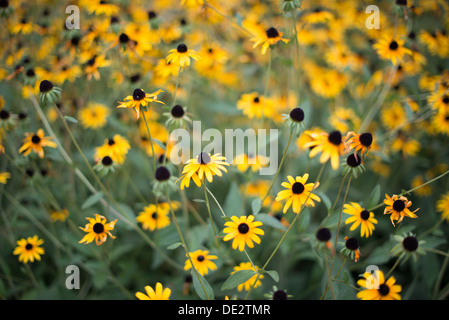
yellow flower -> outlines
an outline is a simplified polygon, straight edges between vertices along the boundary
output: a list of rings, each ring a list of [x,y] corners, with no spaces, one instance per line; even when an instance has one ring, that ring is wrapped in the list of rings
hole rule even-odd
[[[200,56],[193,50],[188,48],[185,44],[179,44],[176,49],[171,49],[168,54],[166,58],[167,63],[172,63],[182,69],[186,66],[190,66],[191,58],[195,60],[199,60]]]
[[[246,245],[250,248],[254,247],[253,241],[260,245],[260,239],[258,235],[264,235],[264,231],[258,227],[262,226],[262,222],[258,221],[254,221],[255,216],[254,218],[253,214],[248,216],[240,216],[242,217],[232,216],[231,221],[227,221],[224,225],[227,227],[222,231],[226,234],[222,241],[228,241],[233,239],[232,246],[233,249],[237,249],[238,246],[239,251],[243,251]]]
[[[86,0],[81,0],[80,5],[84,8],[86,8],[89,13],[93,13],[96,15],[101,15],[112,16],[118,14],[120,10],[120,7],[109,2],[110,1]]]
[[[251,171],[255,172],[259,170],[267,164],[269,160],[267,157],[260,155],[255,155],[257,156],[251,155],[242,154],[235,157],[234,162],[236,165],[238,170],[242,172],[246,172],[251,167]]]
[[[261,53],[264,55],[269,47],[276,44],[280,41],[284,41],[282,42],[287,43],[290,41],[288,39],[282,38],[283,34],[283,33],[279,31],[275,28],[271,27],[264,32],[258,32],[258,34],[249,41],[255,42],[253,46],[253,48],[255,48],[260,45],[262,45],[262,49]]]
[[[387,205],[384,210],[384,214],[391,214],[390,220],[395,227],[394,220],[398,220],[398,224],[402,221],[404,217],[417,218],[415,212],[419,210],[418,208],[414,211],[410,211],[409,207],[413,204],[405,197],[401,195],[399,196],[394,194],[391,198],[386,194],[386,198],[383,202]]]
[[[163,104],[165,104],[161,101],[157,100],[157,97],[160,92],[164,91],[160,89],[153,93],[149,94],[145,93],[142,89],[138,88],[133,91],[133,95],[130,95],[125,98],[123,102],[118,102],[121,104],[116,108],[133,108],[137,115],[138,119],[140,115],[140,108],[148,105],[152,102],[157,102]]]
[[[210,255],[208,250],[198,250],[197,251],[189,253],[190,258],[185,261],[184,270],[189,270],[193,267],[192,266],[190,259],[191,259],[193,263],[195,269],[203,276],[208,274],[209,270],[214,270],[218,269],[214,262],[210,261],[213,260],[218,259],[218,257],[214,255]]]
[[[28,239],[23,238],[17,241],[17,246],[13,252],[14,255],[19,255],[19,261],[20,261],[26,264],[28,261],[33,262],[36,260],[40,261],[41,257],[44,253],[44,249],[40,246],[44,241],[41,239],[39,239],[36,234],[35,236],[26,238]]]
[[[411,50],[404,47],[405,41],[401,39],[392,37],[394,36],[387,34],[380,39],[379,39],[377,43],[373,45],[373,47],[381,58],[386,60],[390,60],[393,64],[393,65],[397,65],[402,62],[405,56],[412,54]]]
[[[352,215],[345,220],[345,224],[353,223],[351,227],[350,226],[350,231],[355,230],[360,224],[361,228],[361,236],[367,237],[371,236],[375,228],[374,224],[377,224],[377,220],[374,217],[374,213],[367,210],[363,208],[357,203],[351,201],[351,204],[344,204],[344,208],[343,212],[348,213],[346,214]]]
[[[274,101],[271,99],[258,94],[257,92],[251,92],[253,93],[243,94],[237,102],[237,109],[242,110],[244,115],[248,116],[250,119],[255,118],[261,118],[262,116],[269,117],[273,116],[274,110]]]
[[[192,8],[196,7],[201,6],[204,4],[204,0],[181,0],[181,4],[184,5],[189,8]]]
[[[371,133],[366,133],[358,134],[354,132],[350,131],[346,136],[346,142],[350,148],[354,149],[354,154],[355,156],[360,149],[361,151],[361,155],[363,158],[364,153],[368,154],[368,152],[371,148],[373,140],[373,137]]]
[[[106,139],[103,145],[95,149],[95,160],[98,161],[102,159],[106,156],[109,156],[115,163],[119,164],[123,164],[126,158],[126,156],[130,148],[129,142],[125,138],[118,134],[109,139]]]
[[[321,200],[318,196],[312,193],[313,189],[317,188],[319,186],[319,182],[313,183],[306,183],[310,175],[306,173],[302,177],[297,175],[294,179],[291,175],[287,176],[288,182],[282,182],[282,186],[287,189],[280,191],[274,201],[281,201],[285,199],[288,199],[283,208],[283,213],[286,213],[289,207],[292,206],[293,212],[297,214],[299,213],[303,205],[315,207],[314,201],[320,202]]]
[[[148,229],[151,231],[158,229],[157,230],[167,227],[170,223],[170,220],[168,216],[169,208],[165,209],[159,206],[153,204],[149,204],[151,205],[146,206],[143,210],[136,218],[138,222],[142,223],[144,231]]]
[[[436,203],[436,208],[439,213],[440,211],[442,215],[442,219],[446,219],[448,223],[449,221],[449,192],[443,194]]]
[[[262,283],[260,280],[264,278],[264,276],[262,273],[259,277],[255,273],[251,278],[237,286],[237,289],[239,292],[245,290],[245,291],[249,291],[251,287],[256,288],[262,285]],[[257,265],[255,270],[251,263],[252,262],[241,262],[238,267],[236,265],[233,269],[235,270],[231,273],[231,275],[238,271],[245,270],[252,270],[256,272],[259,268],[258,269]],[[258,277],[257,282],[255,282],[257,277]]]
[[[201,152],[198,156],[199,157],[188,160],[186,165],[183,169],[182,174],[183,174],[178,181],[182,179],[180,189],[189,188],[191,178],[199,188],[203,182],[206,178],[208,182],[212,182],[214,175],[222,176],[222,171],[227,172],[227,169],[223,166],[229,166],[229,164],[225,162],[226,158],[218,154],[214,155],[211,155],[205,152]]]
[[[104,127],[107,121],[107,118],[110,113],[109,108],[103,104],[95,103],[89,103],[87,106],[79,111],[79,116],[81,124],[84,128],[98,129]]]
[[[151,286],[145,286],[145,288],[146,294],[139,292],[138,292],[134,295],[140,300],[169,300],[169,298],[171,294],[171,290],[170,288],[166,288],[164,289],[161,283],[157,282],[155,287],[155,291]]]
[[[400,285],[396,284],[396,281],[394,277],[390,277],[386,282],[385,277],[382,271],[376,270],[374,273],[366,272],[363,275],[364,278],[357,281],[357,284],[361,287],[366,289],[362,290],[357,293],[357,298],[364,300],[401,300],[401,296],[399,294],[403,288]]]
[[[26,138],[23,140],[23,144],[19,150],[19,153],[23,153],[24,156],[28,156],[28,154],[32,151],[38,154],[40,158],[44,158],[44,152],[43,147],[47,147],[56,148],[57,144],[51,140],[50,142],[51,137],[45,137],[43,129],[39,129],[36,133],[25,133]]]
[[[324,163],[330,159],[332,168],[336,171],[338,169],[340,156],[345,153],[345,146],[342,140],[342,136],[340,131],[334,131],[328,134],[324,132],[314,136],[312,141],[305,143],[303,147],[313,147],[309,154],[310,157],[314,157],[321,152],[320,163]]]
[[[8,180],[11,176],[9,172],[0,172],[0,183],[5,184],[7,183],[7,178]]]
[[[82,243],[89,244],[95,240],[96,244],[100,245],[106,242],[108,234],[112,239],[116,238],[109,232],[114,229],[117,219],[107,223],[107,219],[103,216],[95,213],[95,218],[85,218],[90,222],[83,227],[85,228],[79,227],[82,230],[87,233],[78,243]]]
[[[51,220],[54,222],[59,221],[64,222],[67,218],[69,215],[68,209],[64,208],[60,211],[52,211],[50,215]]]

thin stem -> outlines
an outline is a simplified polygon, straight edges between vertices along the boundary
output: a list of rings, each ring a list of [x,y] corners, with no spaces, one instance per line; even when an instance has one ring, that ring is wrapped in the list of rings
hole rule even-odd
[[[215,242],[217,247],[219,246],[218,237],[214,224],[210,208],[209,200],[207,194],[207,188],[205,180],[203,183],[204,185],[203,190],[204,188],[204,195],[209,216],[212,228],[213,229]]]
[[[222,13],[206,1],[204,1],[204,6],[205,6],[209,8],[225,19],[229,21],[232,25],[244,31],[250,35],[253,36],[253,34],[247,29],[241,25],[240,25],[236,23],[229,17]]]
[[[227,217],[225,213],[220,204],[216,198],[206,185],[205,186],[205,187],[207,191],[212,197],[219,208],[221,212],[223,217]]]
[[[447,253],[443,251],[437,249],[431,248],[426,248],[423,250],[430,252],[431,252],[442,255],[442,256],[449,257],[449,253]]]
[[[155,176],[156,166],[156,155],[155,155],[153,143],[151,134],[148,123],[146,118],[145,111],[141,108],[140,112],[143,116],[143,117],[146,127],[149,137],[152,152],[153,164],[153,173]]]
[[[395,269],[399,264],[402,259],[402,256],[399,256],[399,257],[396,261],[395,263],[389,271],[385,274],[385,278],[387,278]]]
[[[449,262],[449,256],[446,256],[443,262],[443,264],[440,270],[436,283],[435,282],[434,292],[433,294],[436,299],[438,292],[438,291],[440,287],[441,283],[442,280]],[[449,255],[449,252],[448,253]]]

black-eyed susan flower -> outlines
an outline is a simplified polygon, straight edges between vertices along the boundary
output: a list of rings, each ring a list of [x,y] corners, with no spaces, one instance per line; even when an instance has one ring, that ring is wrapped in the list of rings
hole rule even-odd
[[[363,275],[363,279],[359,279],[356,284],[365,289],[358,292],[356,297],[362,300],[401,300],[400,291],[401,293],[402,287],[396,283],[396,279],[392,277],[385,281],[385,276],[381,270],[377,270],[373,272],[375,273],[365,272]]]
[[[243,114],[247,116],[251,119],[256,118],[258,119],[263,117],[269,117],[273,116],[274,112],[274,100],[270,98],[263,96],[256,92],[249,93],[243,94],[237,102],[237,109],[242,110]]]
[[[94,157],[97,162],[102,161],[106,156],[110,157],[113,162],[119,164],[123,164],[125,160],[130,147],[129,141],[120,135],[116,134],[111,138],[105,139],[104,144],[96,148]]]
[[[106,241],[108,236],[115,240],[115,236],[112,235],[110,231],[114,229],[117,219],[107,223],[107,219],[103,216],[98,214],[95,214],[94,218],[87,217],[86,219],[89,221],[84,228],[78,227],[82,230],[87,233],[78,243],[82,243],[89,244],[95,240],[97,245],[101,245]]]
[[[314,201],[321,202],[321,198],[311,192],[319,186],[319,182],[313,183],[307,183],[309,176],[307,173],[302,176],[296,176],[294,179],[291,175],[287,176],[288,182],[282,182],[281,185],[287,190],[283,190],[278,193],[274,201],[282,201],[287,199],[283,209],[283,213],[286,213],[288,209],[292,206],[293,212],[297,214],[300,212],[302,206],[310,206],[314,207],[315,205]]]
[[[137,217],[136,216],[136,220],[141,223],[144,230],[148,230],[152,231],[162,229],[170,225],[170,220],[168,215],[169,213],[169,208],[164,209],[160,207],[153,204],[149,205],[144,207],[142,213],[141,211]]]
[[[173,106],[170,112],[166,112],[162,114],[167,117],[167,121],[166,119],[165,124],[168,128],[183,128],[185,127],[187,123],[191,123],[190,115],[187,112],[187,108],[177,104]]]
[[[110,173],[115,171],[119,166],[119,164],[110,156],[106,155],[101,158],[97,158],[96,163],[94,167],[94,170],[98,172],[101,177],[105,177],[106,176]]]
[[[251,39],[249,40],[253,42],[254,42],[253,48],[255,48],[261,45],[261,53],[264,55],[270,46],[275,45],[280,41],[281,41],[288,44],[289,40],[285,38],[283,38],[283,33],[279,31],[275,28],[273,27],[268,28],[265,32],[261,32]]]
[[[63,222],[67,219],[69,215],[69,211],[65,208],[62,208],[62,209],[58,211],[56,210],[51,211],[50,216],[52,222],[60,221]]]
[[[291,111],[287,114],[282,114],[282,119],[284,120],[284,124],[291,129],[293,133],[299,134],[300,132],[301,127],[305,118],[305,114],[302,108],[298,107],[291,109]]]
[[[355,178],[365,170],[363,163],[363,160],[360,155],[354,154],[356,153],[352,153],[347,156],[345,163],[343,164],[344,168],[342,174],[344,174],[351,173],[354,178]]]
[[[260,281],[264,278],[264,274],[256,275],[259,269],[256,265],[256,270],[251,263],[252,262],[242,262],[237,266],[233,267],[234,271],[230,273],[232,274],[231,275],[238,271],[245,270],[253,270],[255,273],[251,278],[237,286],[237,290],[240,292],[244,290],[249,291],[251,287],[252,288],[256,288],[262,285],[262,281]]]
[[[353,237],[350,238],[346,236],[345,239],[344,237],[345,242],[344,246],[341,251],[345,256],[349,256],[354,262],[356,262],[360,259],[361,253],[359,247],[359,242],[357,238]]]
[[[109,1],[100,1],[96,0],[92,1],[88,0],[82,0],[80,3],[84,9],[85,7],[89,13],[92,13],[96,15],[104,15],[110,17],[118,14],[120,10],[120,7]]]
[[[176,181],[176,177],[172,176],[170,171],[168,167],[164,165],[160,165],[155,171],[155,180],[153,183],[153,191],[155,195],[159,196],[163,196],[168,192],[173,191],[177,189]]]
[[[253,242],[260,244],[260,239],[258,235],[264,235],[264,231],[258,227],[264,225],[259,221],[254,221],[255,216],[254,218],[253,214],[248,216],[232,216],[230,221],[225,222],[226,228],[222,231],[227,234],[224,236],[223,241],[233,240],[232,245],[233,250],[239,248],[239,251],[243,251],[246,245],[247,246],[252,249],[254,246]]]
[[[41,257],[45,252],[44,248],[40,247],[44,242],[45,240],[39,239],[37,235],[32,236],[34,237],[28,237],[27,239],[23,238],[17,241],[17,246],[13,252],[14,255],[19,255],[19,261],[24,263],[33,262],[36,260],[39,261],[41,260]]]
[[[194,267],[202,276],[207,275],[211,271],[218,269],[216,265],[213,261],[219,258],[215,255],[209,254],[209,250],[202,250],[200,249],[189,253],[190,259],[188,257],[185,262],[184,270],[190,270],[192,267],[192,262]]]
[[[308,142],[303,145],[307,148],[313,147],[309,154],[309,157],[313,157],[321,152],[320,163],[324,163],[330,159],[332,168],[336,171],[338,169],[340,156],[345,153],[345,145],[342,139],[341,131],[336,130],[329,133],[323,132],[317,135],[313,135],[313,140]]]
[[[183,43],[178,45],[176,49],[171,49],[168,54],[166,58],[167,63],[171,63],[178,66],[182,69],[183,68],[187,66],[190,66],[191,60],[191,59],[198,60],[200,59],[200,56],[194,50],[190,49]]]
[[[23,141],[23,144],[19,150],[19,153],[23,153],[24,156],[28,156],[31,151],[38,154],[39,157],[42,158],[44,157],[44,147],[56,148],[57,146],[56,142],[51,141],[51,137],[45,137],[45,133],[44,133],[43,129],[38,129],[37,133],[25,133],[25,137]]]
[[[1,1],[0,2],[0,17],[7,17],[12,13],[14,9],[13,8],[9,3],[9,0],[3,0]]]
[[[413,233],[409,233],[402,236],[400,235],[394,235],[394,238],[397,243],[390,251],[392,255],[399,256],[402,260],[403,258],[407,259],[412,256],[416,263],[419,254],[424,256],[425,252],[421,246],[426,242],[423,240],[419,240]]]
[[[288,294],[287,290],[280,289],[275,285],[274,285],[271,291],[266,294],[263,296],[270,300],[289,300],[287,299],[293,297],[292,295]]]
[[[8,111],[4,109],[1,109],[0,112],[0,128],[2,128],[8,131],[9,130],[11,130],[16,124],[18,116],[14,114],[12,114]]]
[[[218,154],[211,155],[205,152],[201,152],[198,157],[188,160],[186,165],[184,167],[182,173],[183,175],[178,180],[182,180],[180,186],[181,189],[188,188],[190,184],[190,180],[193,180],[199,188],[206,178],[208,182],[213,182],[213,176],[216,175],[222,177],[222,172],[227,172],[226,166],[230,166],[227,162],[225,157]]]
[[[268,158],[262,155],[245,154],[241,154],[237,156],[236,156],[234,160],[234,163],[239,171],[244,172],[245,172],[249,169],[253,172],[255,172],[259,170],[268,164],[269,160]]]
[[[0,183],[2,184],[6,184],[8,179],[12,176],[11,175],[9,172],[0,172]]]
[[[437,200],[436,205],[436,210],[441,213],[441,218],[447,220],[448,223],[449,221],[449,192],[446,193],[441,195],[439,199]]]
[[[111,65],[111,61],[106,59],[105,55],[101,54],[99,55],[95,55],[86,61],[84,67],[84,71],[87,77],[86,77],[88,81],[92,79],[92,76],[95,80],[99,80],[100,78],[99,68],[104,68],[110,65]]]
[[[41,104],[45,105],[48,104],[56,103],[60,97],[61,95],[61,88],[57,87],[55,87],[51,81],[47,80],[42,80],[39,85],[40,97]]]
[[[145,293],[137,292],[135,295],[137,299],[142,300],[169,300],[171,293],[171,289],[167,287],[168,288],[163,288],[163,285],[159,282],[157,282],[154,290],[151,286],[145,286],[146,295]]]
[[[393,36],[386,33],[383,37],[378,40],[378,42],[373,45],[373,47],[381,58],[386,60],[390,60],[393,64],[393,65],[397,65],[402,62],[406,55],[411,55],[412,53],[410,49],[404,47],[405,40]]]
[[[315,236],[319,244],[324,243],[326,247],[330,250],[332,250],[332,244],[330,240],[331,238],[331,232],[329,228],[325,227],[321,227],[316,231]]]
[[[372,235],[375,228],[375,226],[378,222],[374,217],[374,213],[362,208],[359,204],[355,202],[351,202],[350,204],[344,204],[343,212],[351,216],[345,220],[345,224],[351,224],[350,231],[356,230],[355,229],[360,226],[360,231],[361,237],[368,237]]]
[[[418,218],[415,212],[419,210],[419,209],[412,211],[409,209],[412,204],[412,202],[408,200],[405,196],[393,194],[391,197],[386,194],[383,203],[386,204],[386,208],[384,210],[384,214],[391,214],[390,219],[394,227],[395,225],[394,221],[397,220],[397,223],[400,223],[404,217],[414,218]]]
[[[156,99],[158,99],[157,95],[164,91],[161,89],[152,93],[145,93],[142,89],[138,88],[133,91],[133,94],[126,97],[123,102],[119,102],[119,106],[116,108],[133,108],[137,115],[138,119],[140,115],[140,109],[143,107],[148,107],[151,102],[155,102],[163,104],[165,103]]]
[[[354,154],[357,154],[358,151],[360,151],[362,157],[367,154],[370,149],[371,149],[373,141],[373,136],[371,133],[367,132],[359,134],[356,133],[352,131],[351,131],[347,134],[345,139],[348,147],[354,150]]]
[[[85,128],[94,129],[94,130],[99,129],[105,126],[107,122],[107,118],[110,113],[110,109],[106,105],[98,103],[89,103],[86,107],[80,110],[78,114],[81,125]]]

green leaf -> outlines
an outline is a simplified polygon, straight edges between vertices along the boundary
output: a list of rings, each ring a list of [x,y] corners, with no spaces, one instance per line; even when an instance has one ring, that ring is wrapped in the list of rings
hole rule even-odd
[[[268,271],[264,271],[264,273],[267,273],[275,282],[279,282],[279,275],[277,271],[273,270],[266,270]]]
[[[213,300],[214,298],[214,293],[212,288],[206,279],[198,273],[193,270],[192,273],[193,283],[195,290],[199,297],[203,300]]]
[[[380,185],[378,184],[372,191],[368,199],[367,204],[366,203],[367,208],[371,208],[376,206],[379,203],[381,194]]]
[[[182,243],[181,242],[177,242],[173,244],[172,244],[167,247],[167,250],[173,250],[179,247],[180,246],[182,246]]]
[[[195,202],[200,203],[204,203],[207,202],[203,199],[194,199],[191,201]]]
[[[257,273],[253,270],[239,270],[229,276],[223,284],[221,290],[223,291],[232,289],[243,283],[247,281]]]
[[[257,219],[255,220],[262,222],[263,224],[264,225],[279,229],[283,230],[287,229],[286,228],[278,219],[274,217],[264,213],[261,213],[257,215]]]
[[[83,210],[93,205],[99,201],[99,200],[103,198],[104,195],[103,192],[99,192],[97,193],[92,195],[88,197],[84,203],[82,204],[81,209],[83,209]]]
[[[228,213],[230,215],[240,216],[243,208],[243,200],[238,184],[235,182],[233,182],[230,187],[226,198],[223,207],[224,212]]]
[[[253,215],[257,215],[260,211],[262,204],[262,202],[260,198],[255,198],[251,203],[252,213]]]
[[[64,119],[70,122],[74,123],[78,123],[78,120],[70,116],[64,116]]]

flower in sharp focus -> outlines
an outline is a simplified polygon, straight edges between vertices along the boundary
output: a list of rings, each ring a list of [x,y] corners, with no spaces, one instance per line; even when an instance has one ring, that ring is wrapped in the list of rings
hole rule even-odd
[[[239,251],[243,251],[246,245],[247,246],[252,249],[254,246],[253,241],[260,245],[260,239],[258,235],[264,235],[264,231],[258,227],[262,226],[262,222],[258,221],[254,221],[255,216],[254,218],[253,214],[248,216],[232,216],[230,221],[224,222],[226,227],[223,231],[226,235],[224,236],[223,241],[233,240],[232,245],[233,250],[239,248]]]
[[[208,250],[202,250],[200,249],[189,253],[190,259],[188,257],[185,262],[184,270],[189,270],[192,268],[192,262],[194,267],[202,276],[203,276],[208,274],[209,270],[215,270],[218,268],[212,260],[218,259],[217,255],[211,255]]]
[[[356,154],[360,149],[361,151],[361,155],[362,157],[368,153],[368,152],[371,148],[373,141],[373,136],[371,133],[365,132],[367,133],[358,134],[352,131],[346,135],[346,142],[349,148],[354,149],[354,154]]]
[[[401,293],[402,287],[396,283],[395,277],[391,277],[387,280],[385,280],[385,277],[382,271],[377,270],[373,272],[375,273],[365,272],[363,275],[364,278],[357,281],[357,284],[361,287],[366,289],[362,290],[357,293],[357,298],[364,300],[401,300],[400,291]]]
[[[288,39],[282,38],[283,34],[283,33],[279,31],[275,28],[271,27],[264,32],[258,32],[258,35],[257,35],[250,40],[250,41],[254,42],[253,48],[255,48],[260,45],[261,45],[262,48],[261,53],[264,55],[269,47],[276,44],[280,41],[284,41],[282,42],[287,43],[290,41]]]
[[[230,165],[226,162],[226,158],[218,154],[211,155],[205,152],[201,152],[198,157],[188,160],[182,171],[183,177],[182,175],[178,181],[182,179],[180,189],[189,188],[191,178],[199,188],[206,178],[208,182],[213,182],[213,176],[215,175],[222,176],[222,171],[227,172],[227,169],[223,166],[228,166]]]
[[[239,265],[234,267],[234,271],[230,273],[233,274],[238,271],[243,270],[253,270],[255,273],[251,278],[237,286],[237,289],[239,292],[244,290],[248,291],[252,288],[256,288],[262,285],[261,279],[265,278],[263,274],[257,275],[257,272],[259,268],[256,266],[256,271],[251,263],[252,262],[241,262]],[[255,282],[257,278],[258,277],[257,282]]]
[[[335,170],[337,170],[339,166],[339,159],[341,155],[345,153],[345,145],[342,139],[343,138],[339,130],[328,133],[322,132],[318,135],[314,136],[312,141],[310,141],[304,144],[304,148],[313,147],[309,154],[309,157],[313,157],[321,152],[320,163],[324,163],[330,159],[332,168]]]
[[[345,220],[345,224],[351,224],[350,231],[356,230],[355,229],[360,226],[361,237],[367,237],[371,236],[375,228],[374,224],[375,225],[378,221],[374,218],[374,213],[362,208],[359,204],[355,202],[351,202],[350,204],[344,204],[344,208],[343,212],[347,214],[352,215]]]
[[[39,129],[36,133],[25,133],[25,137],[23,141],[23,144],[19,150],[19,153],[23,153],[24,156],[28,156],[32,150],[36,154],[42,159],[44,156],[44,147],[49,147],[54,148],[58,147],[56,143],[52,141],[50,137],[44,137],[45,133],[44,133],[43,129]]]
[[[352,153],[347,156],[345,163],[343,164],[344,168],[342,174],[346,174],[350,172],[354,178],[357,178],[358,174],[361,174],[365,169],[364,165],[363,164],[363,160],[361,156],[353,153]]]
[[[20,261],[26,264],[28,261],[33,262],[36,260],[41,260],[41,256],[45,253],[44,249],[40,245],[45,241],[41,239],[36,236],[26,238],[28,239],[23,238],[17,241],[17,246],[13,252],[14,255],[19,255],[19,261]]]
[[[171,290],[170,288],[166,288],[164,289],[161,283],[157,282],[154,290],[151,286],[145,286],[145,288],[146,294],[139,292],[138,292],[134,295],[140,300],[169,300],[169,298],[171,294]]]
[[[390,219],[394,227],[395,225],[394,220],[397,220],[397,223],[400,223],[404,217],[414,218],[418,218],[415,212],[420,209],[413,210],[415,211],[410,211],[409,207],[412,205],[412,202],[408,200],[405,196],[399,195],[399,196],[394,194],[391,198],[386,193],[386,199],[383,201],[386,206],[384,210],[384,214],[391,214]]]
[[[441,218],[447,220],[445,221],[449,222],[449,192],[448,192],[444,194],[443,194],[436,203],[436,207],[437,211],[441,213]]]
[[[176,49],[171,49],[168,54],[166,58],[167,63],[172,63],[179,66],[182,70],[185,66],[190,66],[191,60],[189,59],[199,60],[200,56],[194,50],[190,49],[184,44],[183,43],[178,45]]]
[[[103,216],[95,213],[95,218],[85,218],[90,222],[85,225],[85,228],[79,227],[82,230],[87,233],[78,243],[82,243],[89,244],[95,240],[96,244],[100,245],[106,242],[108,236],[115,240],[115,236],[112,235],[110,231],[114,229],[117,219],[114,220],[108,223],[106,218]]]
[[[140,116],[140,111],[141,107],[148,107],[151,102],[155,102],[165,104],[164,102],[157,100],[159,93],[163,92],[162,88],[155,92],[151,93],[145,93],[142,89],[138,88],[133,91],[133,94],[126,97],[123,102],[119,102],[119,106],[116,108],[133,108],[136,113],[138,119]]]
[[[297,215],[300,211],[302,206],[310,206],[314,207],[315,205],[314,201],[321,202],[321,198],[311,192],[319,186],[319,182],[313,183],[306,183],[310,175],[306,173],[302,177],[298,175],[295,179],[291,176],[287,176],[288,182],[282,182],[281,185],[287,190],[283,190],[278,193],[274,201],[281,201],[287,199],[283,209],[283,213],[286,213],[291,205],[293,210]]]

